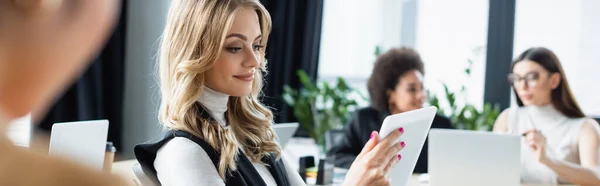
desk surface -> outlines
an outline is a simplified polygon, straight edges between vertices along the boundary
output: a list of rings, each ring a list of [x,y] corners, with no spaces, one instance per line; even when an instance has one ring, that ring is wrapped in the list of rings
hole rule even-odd
[[[133,165],[137,163],[137,160],[133,159],[134,160],[130,160],[115,162],[113,163],[111,173],[120,177],[127,183],[129,183],[130,184],[126,186],[133,186],[142,185],[139,182],[132,169]]]
[[[137,185],[139,182],[135,176],[135,175],[132,170],[132,166],[138,161],[134,160],[128,160],[126,161],[122,161],[113,163],[112,169],[112,173],[121,177],[133,186]],[[407,185],[412,186],[428,186],[428,184],[426,183],[420,183],[419,180],[419,176],[418,174],[414,174],[411,178],[409,184]],[[545,186],[543,185],[521,185],[524,186]],[[566,186],[575,186],[573,185],[563,185]]]
[[[283,151],[283,156],[290,161],[291,168],[297,170],[298,166],[298,161],[299,157],[306,156],[313,156],[317,155],[318,150],[314,142],[310,139],[298,138],[292,138],[285,147]],[[112,173],[120,176],[132,183],[134,185],[139,182],[135,176],[132,170],[132,166],[138,161],[134,160],[127,160],[127,161],[114,162],[112,169]],[[408,185],[411,186],[428,186],[428,183],[419,183],[419,175],[415,173],[411,178]],[[542,185],[521,185],[524,186],[544,186]]]
[[[419,174],[413,174],[409,183],[408,186],[428,186],[428,184],[426,183],[419,183]],[[535,184],[523,184],[520,186],[549,186],[551,185]],[[559,185],[562,186],[577,186],[575,185]]]

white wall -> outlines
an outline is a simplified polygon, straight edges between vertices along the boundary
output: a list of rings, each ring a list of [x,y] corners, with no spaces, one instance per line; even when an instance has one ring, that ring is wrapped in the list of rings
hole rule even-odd
[[[159,98],[159,90],[157,86],[155,72],[156,56],[159,36],[162,32],[165,22],[169,1],[161,0],[130,0],[127,9],[127,25],[125,66],[126,70],[125,75],[124,112],[123,145],[122,149],[117,149],[124,153],[125,158],[133,158],[133,147],[137,144],[157,137],[161,129],[157,117]]]

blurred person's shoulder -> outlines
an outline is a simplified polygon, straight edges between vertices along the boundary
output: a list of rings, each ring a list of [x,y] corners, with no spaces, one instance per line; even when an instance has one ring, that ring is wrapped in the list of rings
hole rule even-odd
[[[453,128],[451,121],[448,117],[443,116],[439,114],[436,114],[434,118],[434,120],[432,124],[432,128],[445,128],[449,129]]]
[[[50,156],[28,151],[19,147],[14,146],[4,139],[0,143],[0,149],[2,149],[2,153],[0,153],[0,185],[9,185],[13,186],[28,185],[66,186],[70,185],[103,186],[118,186],[125,185],[119,177],[89,170],[72,162],[55,157]]]
[[[380,111],[379,111],[373,107],[369,106],[368,107],[364,107],[357,109],[354,111],[354,115],[360,117],[370,117],[375,116],[379,117],[384,113]]]
[[[383,121],[388,115],[388,114],[380,111],[374,108],[369,106],[370,107],[365,107],[355,110],[351,117],[350,123],[359,127],[362,130],[369,132],[373,130],[379,130]]]

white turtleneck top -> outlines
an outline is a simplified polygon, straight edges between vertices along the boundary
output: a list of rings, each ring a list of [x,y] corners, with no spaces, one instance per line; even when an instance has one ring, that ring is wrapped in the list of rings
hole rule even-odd
[[[189,186],[204,185],[225,186],[224,180],[220,177],[216,168],[207,154],[204,149],[189,139],[181,137],[175,137],[164,145],[158,150],[154,165],[157,172],[157,176],[162,186]],[[222,127],[229,127],[224,117],[227,110],[229,95],[218,92],[207,87],[206,86],[198,100],[218,123]],[[254,167],[268,186],[276,186],[276,182],[266,166],[259,162],[252,162]],[[291,185],[305,185],[297,172],[293,170],[285,158],[283,160],[287,173]]]
[[[586,121],[586,118],[570,118],[564,115],[550,104],[545,106],[536,106],[516,107],[509,109],[508,120],[508,132],[512,134],[521,134],[530,129],[537,129],[546,137],[547,143],[546,147],[548,156],[558,160],[562,160],[576,164],[580,164],[578,143],[580,134],[582,127]],[[554,171],[536,160],[533,152],[529,147],[523,138],[521,146],[521,179],[522,183],[542,184],[557,184],[563,182]]]

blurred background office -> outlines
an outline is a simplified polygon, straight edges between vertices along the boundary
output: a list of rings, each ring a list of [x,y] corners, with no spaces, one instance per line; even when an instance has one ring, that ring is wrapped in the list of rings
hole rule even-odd
[[[296,73],[299,69],[321,90],[345,90],[322,95],[311,105],[322,112],[312,117],[318,118],[328,114],[336,119],[320,123],[331,123],[328,128],[334,129],[343,127],[353,109],[369,106],[367,83],[377,55],[395,47],[412,47],[420,54],[425,66],[424,86],[428,94],[427,104],[441,107],[441,114],[451,119],[457,129],[490,130],[499,111],[515,104],[507,78],[513,58],[530,47],[543,46],[555,52],[561,61],[575,97],[586,115],[600,117],[600,88],[596,82],[600,77],[600,56],[597,52],[600,48],[600,12],[596,11],[600,6],[600,1],[594,0],[386,0],[372,1],[350,0],[261,0],[273,18],[273,29],[267,49],[268,71],[264,102],[274,109],[276,123],[300,121],[303,126],[312,125],[293,113],[295,109],[302,110],[301,103],[293,101],[304,97],[295,91],[307,86]],[[132,159],[134,145],[155,138],[161,131],[157,118],[159,95],[155,74],[157,46],[169,4],[167,0],[124,0],[118,26],[102,51],[91,66],[56,102],[46,117],[38,118],[34,115],[16,122],[9,131],[17,143],[28,144],[31,123],[40,123],[36,131],[49,131],[55,122],[101,119],[110,119],[109,140],[114,142],[120,159]],[[313,138],[319,142],[325,141],[325,132],[311,131],[309,127],[301,127],[296,136]],[[353,89],[346,91],[338,81],[340,76]],[[331,109],[338,100],[342,108]],[[330,86],[324,86],[321,82],[328,82]]]

